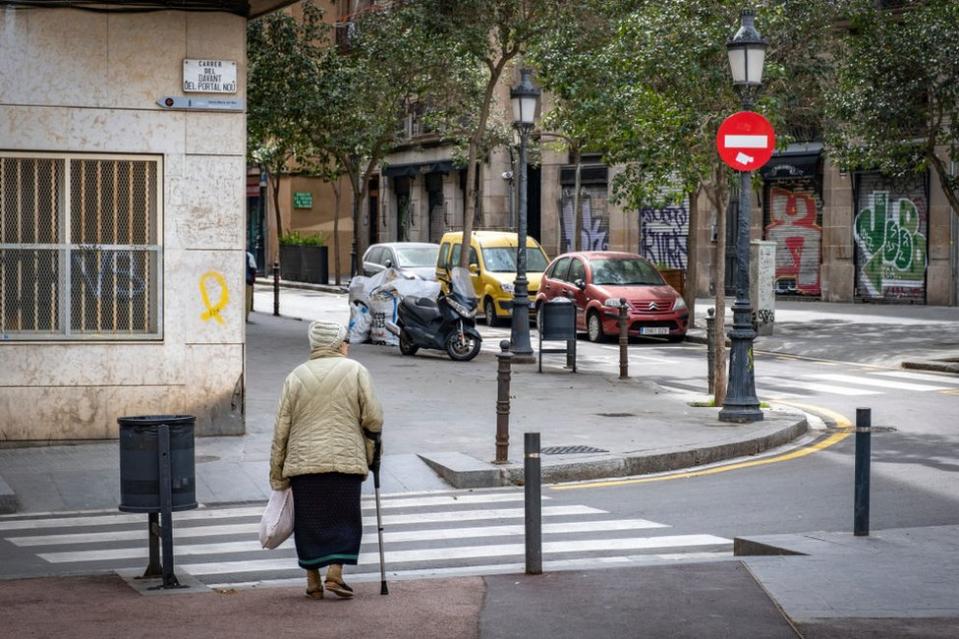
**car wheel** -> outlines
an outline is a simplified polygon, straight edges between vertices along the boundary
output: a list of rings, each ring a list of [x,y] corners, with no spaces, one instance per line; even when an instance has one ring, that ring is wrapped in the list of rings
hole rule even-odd
[[[495,304],[491,298],[487,297],[484,302],[484,313],[488,326],[493,327],[498,326],[499,322],[495,310]]]
[[[602,322],[598,313],[594,311],[591,311],[587,318],[587,331],[588,339],[592,342],[600,342],[605,340],[605,334],[602,327]]]

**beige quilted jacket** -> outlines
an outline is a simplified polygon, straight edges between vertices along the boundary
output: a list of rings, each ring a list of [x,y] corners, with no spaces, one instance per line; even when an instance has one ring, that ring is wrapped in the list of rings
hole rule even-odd
[[[382,410],[373,393],[369,372],[360,363],[346,358],[337,351],[314,350],[307,362],[297,367],[285,380],[275,424],[271,455],[270,482],[273,489],[280,490],[289,486],[289,477],[306,474],[332,472],[367,475],[372,456],[372,444],[363,436],[363,430],[381,432],[383,420]]]

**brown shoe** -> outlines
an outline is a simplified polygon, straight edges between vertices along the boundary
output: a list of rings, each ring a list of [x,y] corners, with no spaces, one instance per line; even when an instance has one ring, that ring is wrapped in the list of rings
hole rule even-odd
[[[354,595],[353,589],[342,580],[342,565],[336,564],[331,564],[328,569],[324,586],[329,591],[342,598],[352,598]]]
[[[306,571],[307,573],[307,581],[306,596],[315,599],[322,599],[324,596],[324,590],[321,582],[319,570],[315,569],[310,569]]]

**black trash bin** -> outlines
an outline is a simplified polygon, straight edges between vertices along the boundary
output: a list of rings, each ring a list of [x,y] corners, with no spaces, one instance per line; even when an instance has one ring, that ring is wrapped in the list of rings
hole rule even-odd
[[[576,373],[576,305],[566,298],[555,298],[549,302],[540,305],[537,317],[539,333],[539,372],[542,372],[542,353],[565,353],[567,357],[567,367]],[[566,348],[552,348],[544,349],[542,345],[543,341],[561,341],[566,341]]]
[[[188,415],[125,416],[118,419],[119,431],[121,502],[118,509],[126,512],[159,513],[161,509],[160,494],[159,435],[161,425],[168,425],[170,434],[170,457],[172,492],[172,511],[181,511],[196,508],[194,437],[195,417]]]

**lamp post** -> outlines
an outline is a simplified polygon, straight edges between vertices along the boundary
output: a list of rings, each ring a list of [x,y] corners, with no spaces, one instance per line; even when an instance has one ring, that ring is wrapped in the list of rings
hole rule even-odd
[[[733,306],[733,328],[729,333],[731,348],[728,391],[719,416],[720,421],[744,423],[758,421],[763,419],[755,389],[753,342],[756,334],[752,326],[752,309],[749,297],[749,273],[750,193],[751,171],[741,171],[740,201],[737,231],[737,257],[736,300]],[[750,110],[755,95],[761,86],[764,61],[767,44],[755,28],[753,11],[747,9],[742,11],[740,28],[727,43],[728,56],[734,85],[741,95],[743,112]]]
[[[519,213],[517,231],[517,239],[516,278],[514,284],[514,293],[512,307],[511,336],[511,352],[523,361],[532,361],[533,352],[530,339],[529,318],[528,281],[526,274],[527,256],[527,141],[533,126],[541,90],[533,86],[530,77],[532,72],[528,69],[521,69],[521,81],[511,89],[510,94],[513,113],[513,124],[520,134],[519,178]]]

